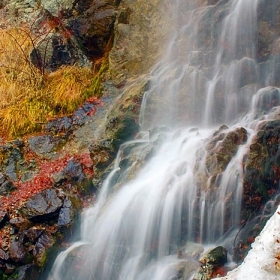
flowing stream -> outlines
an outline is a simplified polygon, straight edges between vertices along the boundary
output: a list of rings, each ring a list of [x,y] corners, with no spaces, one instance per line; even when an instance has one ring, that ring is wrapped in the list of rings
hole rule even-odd
[[[164,280],[177,279],[180,265],[189,268],[184,270],[184,279],[191,279],[198,266],[196,259],[198,252],[210,246],[223,245],[230,251],[239,225],[242,193],[243,163],[244,157],[260,122],[273,116],[273,98],[280,98],[280,91],[276,88],[272,88],[273,80],[269,71],[260,80],[260,70],[256,59],[257,0],[219,0],[216,5],[205,5],[206,1],[172,0],[174,30],[164,56],[155,67],[150,76],[149,87],[143,99],[140,120],[142,131],[138,140],[127,142],[121,148],[115,161],[115,167],[104,183],[96,201],[92,207],[84,211],[82,219],[81,240],[59,255],[49,276],[49,280],[148,280]],[[217,162],[209,162],[208,151],[219,147],[219,143],[232,132],[240,131],[240,127],[244,128],[246,137],[240,142],[223,170],[219,170]],[[121,176],[119,165],[127,150],[131,150],[129,158],[131,164]],[[135,175],[140,155],[149,154]],[[222,136],[215,143],[210,140],[218,135]],[[116,186],[116,177],[120,178]],[[194,2],[202,2],[201,6]]]

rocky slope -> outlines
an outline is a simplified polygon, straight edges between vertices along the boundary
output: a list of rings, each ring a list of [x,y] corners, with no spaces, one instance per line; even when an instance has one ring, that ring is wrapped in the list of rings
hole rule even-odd
[[[91,67],[95,72],[100,66],[100,61],[109,55],[109,69],[102,78],[102,99],[91,98],[77,109],[72,115],[59,118],[45,124],[43,132],[38,135],[1,143],[0,204],[0,279],[40,279],[46,266],[51,264],[55,251],[65,247],[66,243],[60,243],[73,233],[73,222],[77,220],[80,210],[94,201],[93,193],[99,186],[104,170],[112,162],[120,144],[132,137],[138,132],[137,120],[142,96],[145,89],[146,81],[141,75],[145,75],[159,56],[157,42],[164,37],[164,32],[155,32],[161,20],[160,16],[159,1],[136,1],[110,1],[0,1],[1,27],[29,25],[34,33],[46,38],[36,46],[31,54],[32,62],[46,71],[53,71],[62,65],[78,64],[83,67]],[[154,34],[146,35],[152,25],[156,26]],[[142,10],[148,11],[145,15]],[[146,21],[145,25],[139,24]]]
[[[0,143],[0,279],[42,279],[44,270],[52,263],[52,256],[59,250],[67,247],[67,240],[73,231],[73,222],[77,220],[81,209],[94,201],[94,195],[115,156],[119,146],[126,140],[134,137],[139,130],[138,119],[141,100],[148,85],[147,74],[163,51],[159,47],[164,40],[169,28],[168,21],[168,7],[161,7],[161,0],[134,0],[42,1],[29,0],[21,1],[0,0],[1,28],[12,25],[29,24],[35,34],[42,34],[45,39],[35,46],[31,56],[32,62],[46,71],[52,71],[63,65],[76,64],[98,70],[101,59],[108,58],[108,70],[102,74],[101,99],[92,98],[82,105],[70,116],[66,116],[47,123],[42,134]],[[243,161],[245,170],[242,218],[243,227],[236,238],[234,253],[236,262],[243,260],[251,244],[279,203],[279,194],[280,164],[278,147],[280,134],[279,111],[275,110],[274,121],[264,121],[248,152],[248,157]],[[271,19],[271,11],[276,9],[280,11],[280,3],[272,0],[264,0],[259,3],[258,50],[258,58],[261,71],[270,71],[273,86],[280,87],[279,17]],[[229,134],[224,133],[225,127],[221,127],[209,142],[208,157],[209,162],[217,162],[215,169],[209,164],[209,172],[213,179],[213,184],[227,165],[228,159],[234,155],[238,145],[243,144],[247,136],[245,128],[240,128]],[[275,93],[275,88],[267,88],[268,97],[262,105],[265,110],[280,104],[279,94]],[[200,1],[213,5],[217,4],[217,21],[221,20],[222,12],[218,5],[224,1]],[[205,20],[200,28],[205,28],[210,23]]]

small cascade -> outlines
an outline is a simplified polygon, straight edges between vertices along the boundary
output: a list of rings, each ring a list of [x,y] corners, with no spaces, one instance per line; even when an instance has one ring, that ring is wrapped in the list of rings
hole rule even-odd
[[[49,280],[68,280],[72,279],[87,280],[163,280],[178,279],[179,267],[184,265],[184,280],[191,279],[199,266],[197,260],[186,249],[188,242],[199,243],[205,246],[223,245],[230,251],[239,228],[244,174],[244,162],[250,145],[257,131],[258,123],[272,116],[274,107],[280,105],[280,90],[267,84],[271,77],[269,73],[263,79],[266,83],[260,83],[260,69],[255,57],[258,0],[227,0],[213,1],[216,5],[206,5],[204,0],[200,6],[194,1],[175,0],[173,5],[174,27],[175,32],[171,36],[165,55],[155,67],[150,76],[149,87],[143,99],[140,118],[142,131],[138,140],[127,142],[121,147],[115,162],[115,167],[105,181],[94,205],[83,212],[81,240],[59,255],[49,276]],[[131,151],[129,166],[125,168],[119,168],[124,156],[123,152],[128,146]],[[183,260],[178,254],[184,255]]]

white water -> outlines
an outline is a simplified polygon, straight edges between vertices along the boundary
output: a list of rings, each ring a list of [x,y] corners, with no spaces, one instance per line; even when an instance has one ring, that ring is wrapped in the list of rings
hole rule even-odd
[[[264,112],[261,118],[268,118],[267,114],[273,105],[273,96],[280,96],[278,88],[271,98],[271,87],[261,88],[259,82],[259,70],[255,58],[257,0],[220,1],[220,6],[209,6],[195,7],[191,0],[175,0],[173,5],[174,31],[165,55],[155,68],[150,77],[150,89],[146,92],[142,106],[140,119],[144,137],[140,140],[128,142],[121,149],[115,163],[115,168],[105,182],[93,207],[84,211],[83,215],[81,240],[59,255],[48,279],[57,280],[77,279],[82,280],[162,280],[176,279],[178,265],[183,264],[190,269],[183,279],[191,279],[197,264],[185,250],[187,242],[197,242],[207,246],[211,244],[221,244],[229,248],[238,229],[242,194],[243,160],[259,122],[256,118],[260,109]],[[217,167],[215,161],[209,169],[207,153],[213,134],[221,124],[226,124],[230,127],[224,130],[225,134],[241,126],[247,129],[247,141],[241,143],[224,170],[214,176],[209,170]],[[136,177],[120,187],[114,188],[113,179],[119,171],[118,165],[126,146],[139,145],[140,154],[149,146],[154,146],[157,141],[156,152],[139,172]],[[186,259],[178,259],[178,251],[184,252]],[[169,129],[160,129],[152,133],[153,129],[162,125]],[[220,140],[214,146],[219,149]],[[200,129],[189,129],[198,125]]]

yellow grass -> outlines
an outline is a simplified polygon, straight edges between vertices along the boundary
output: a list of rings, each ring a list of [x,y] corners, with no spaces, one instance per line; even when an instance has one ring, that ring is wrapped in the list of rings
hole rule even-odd
[[[31,64],[29,55],[35,44],[35,39],[27,29],[19,28],[12,28],[0,30],[0,136],[6,136],[9,138],[22,135],[40,130],[47,119],[56,116],[72,113],[87,97],[91,96],[100,91],[96,86],[97,80],[100,87],[99,76],[100,72],[95,74],[89,69],[73,66],[66,66],[50,74],[45,74],[41,71]]]

